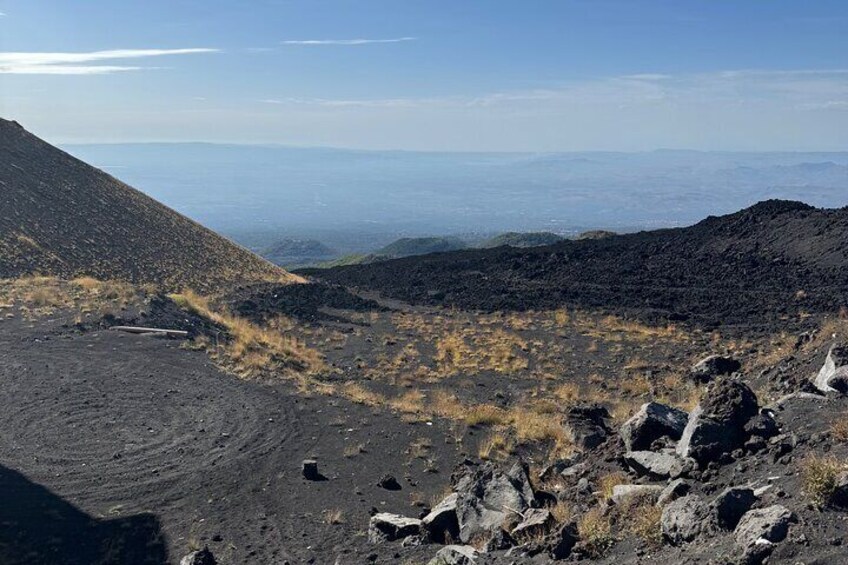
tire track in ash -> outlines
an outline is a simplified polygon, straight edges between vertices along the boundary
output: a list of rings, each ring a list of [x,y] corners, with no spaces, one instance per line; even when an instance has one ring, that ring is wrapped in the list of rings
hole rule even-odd
[[[0,396],[5,423],[0,430],[0,460],[61,491],[64,496],[91,502],[139,506],[168,499],[179,500],[208,474],[239,464],[244,459],[258,459],[297,439],[303,432],[295,414],[260,386],[242,382],[215,369],[200,354],[177,350],[174,342],[104,333],[80,337],[14,343],[17,367],[0,367]]]

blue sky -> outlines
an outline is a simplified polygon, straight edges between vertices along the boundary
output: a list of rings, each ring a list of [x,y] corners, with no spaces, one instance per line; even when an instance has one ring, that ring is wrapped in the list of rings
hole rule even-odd
[[[55,142],[183,140],[400,149],[505,151],[648,150],[661,147],[742,150],[848,150],[848,3],[843,0],[523,0],[357,0],[158,0],[134,1],[0,0],[0,114]]]

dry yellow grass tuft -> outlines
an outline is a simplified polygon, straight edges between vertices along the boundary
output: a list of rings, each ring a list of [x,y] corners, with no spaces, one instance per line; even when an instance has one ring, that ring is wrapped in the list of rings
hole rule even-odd
[[[614,487],[619,485],[626,484],[628,481],[627,475],[622,472],[613,472],[600,478],[598,482],[598,487],[602,501],[606,501],[612,498]]]
[[[801,473],[805,492],[812,504],[820,508],[826,506],[830,501],[836,489],[838,475],[847,467],[833,456],[810,455],[801,462]]]
[[[577,524],[579,537],[583,543],[584,549],[591,558],[600,558],[615,543],[615,539],[612,533],[612,526],[609,517],[605,515],[601,508],[593,508],[581,517]]]
[[[224,309],[215,309],[208,298],[189,290],[181,293],[168,295],[174,302],[182,308],[193,312],[223,327],[228,331],[230,339],[212,352],[225,362],[224,366],[244,378],[275,374],[302,379],[307,376],[326,371],[326,366],[321,355],[294,337],[284,333],[280,328],[285,327],[285,322],[270,322],[264,327],[255,324],[244,318],[232,315]]]
[[[848,441],[848,414],[843,414],[831,423],[830,430],[831,437],[836,440],[842,442]]]

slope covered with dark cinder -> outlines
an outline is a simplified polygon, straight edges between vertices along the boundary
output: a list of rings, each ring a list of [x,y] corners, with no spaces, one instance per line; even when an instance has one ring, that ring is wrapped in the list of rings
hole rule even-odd
[[[0,119],[0,273],[0,277],[7,278],[36,273],[68,277],[88,275],[104,279],[120,279],[142,283],[156,283],[171,287],[190,287],[205,290],[236,280],[282,279],[290,276],[284,271],[95,168],[76,159],[29,133],[16,123]]]
[[[484,310],[553,308],[561,305],[596,308],[628,313],[652,320],[684,321],[708,327],[719,326],[768,327],[804,318],[805,313],[834,312],[848,303],[848,209],[817,209],[798,202],[770,200],[726,216],[708,218],[691,227],[635,233],[596,240],[570,241],[542,248],[473,250],[401,259],[383,263],[335,268],[327,271],[312,270],[305,273],[351,287],[376,290],[384,295],[415,302]]]

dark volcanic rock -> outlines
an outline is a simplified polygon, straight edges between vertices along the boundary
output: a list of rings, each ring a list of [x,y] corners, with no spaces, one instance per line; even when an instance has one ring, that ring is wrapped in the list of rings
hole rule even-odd
[[[693,540],[701,534],[708,526],[710,510],[708,505],[699,497],[695,495],[688,495],[673,501],[664,507],[661,518],[661,525],[663,536],[673,545],[679,545]]]
[[[431,539],[438,543],[445,543],[447,539],[458,539],[459,535],[459,528],[457,514],[457,506],[458,494],[452,493],[432,509],[422,520],[422,524],[429,534]]]
[[[748,386],[738,381],[724,378],[714,382],[701,402],[690,415],[688,422],[677,448],[678,454],[684,457],[690,457],[703,464],[713,460],[725,453],[729,453],[743,444],[746,438],[745,426],[758,412],[757,398]]]
[[[681,410],[654,402],[650,402],[642,405],[639,411],[621,426],[620,435],[627,449],[631,451],[648,450],[654,441],[666,436],[674,440],[679,440],[687,423],[688,415]]]
[[[635,233],[597,240],[568,241],[543,248],[471,250],[308,272],[323,279],[348,286],[379,290],[383,295],[412,302],[488,311],[507,310],[551,309],[564,305],[631,313],[648,322],[681,322],[706,327],[745,327],[747,332],[781,330],[805,324],[798,314],[837,312],[848,294],[848,209],[820,210],[802,203],[770,200],[726,216],[708,218],[691,227]],[[807,291],[803,300],[796,299],[798,288]]]
[[[378,513],[371,517],[369,524],[368,538],[371,543],[381,543],[387,541],[393,541],[420,534],[422,528],[422,524],[421,520],[388,513]]]
[[[207,547],[202,550],[193,552],[187,555],[180,560],[180,565],[217,565],[217,562],[212,553]]]
[[[719,527],[730,530],[735,528],[744,514],[749,510],[756,501],[756,496],[751,488],[743,487],[730,487],[721,492],[712,503],[713,512],[716,523]]]
[[[565,424],[577,446],[584,450],[595,448],[605,441],[610,431],[606,422],[611,416],[605,407],[598,405],[587,405],[569,408],[565,416]]]
[[[774,544],[781,542],[787,537],[790,525],[797,520],[795,515],[782,505],[774,505],[769,507],[750,511],[743,516],[736,528],[734,534],[737,545],[741,547],[743,551],[742,562],[748,564],[759,564],[770,554],[773,549]]]
[[[465,545],[449,545],[439,550],[433,559],[429,561],[427,565],[475,565],[480,554],[473,547]]]
[[[302,476],[308,480],[313,481],[320,480],[322,477],[318,469],[318,463],[316,460],[308,459],[302,462]]]
[[[502,528],[508,518],[514,518],[516,512],[522,512],[530,507],[535,497],[524,467],[518,463],[514,464],[506,473],[495,465],[487,462],[463,478],[456,484],[455,489],[458,495],[456,511],[458,522],[460,539],[465,543],[482,536],[491,535]]]
[[[647,475],[657,479],[670,477],[675,478],[687,471],[691,468],[691,461],[688,462],[673,454],[647,451],[632,451],[625,454],[623,458],[626,465],[640,476]]]
[[[393,475],[387,474],[380,478],[377,484],[380,487],[387,490],[401,490],[401,485]]]
[[[693,366],[690,372],[691,376],[697,381],[703,383],[709,383],[717,377],[725,375],[730,375],[736,372],[741,368],[741,364],[738,360],[718,355],[712,355],[703,359]]]

